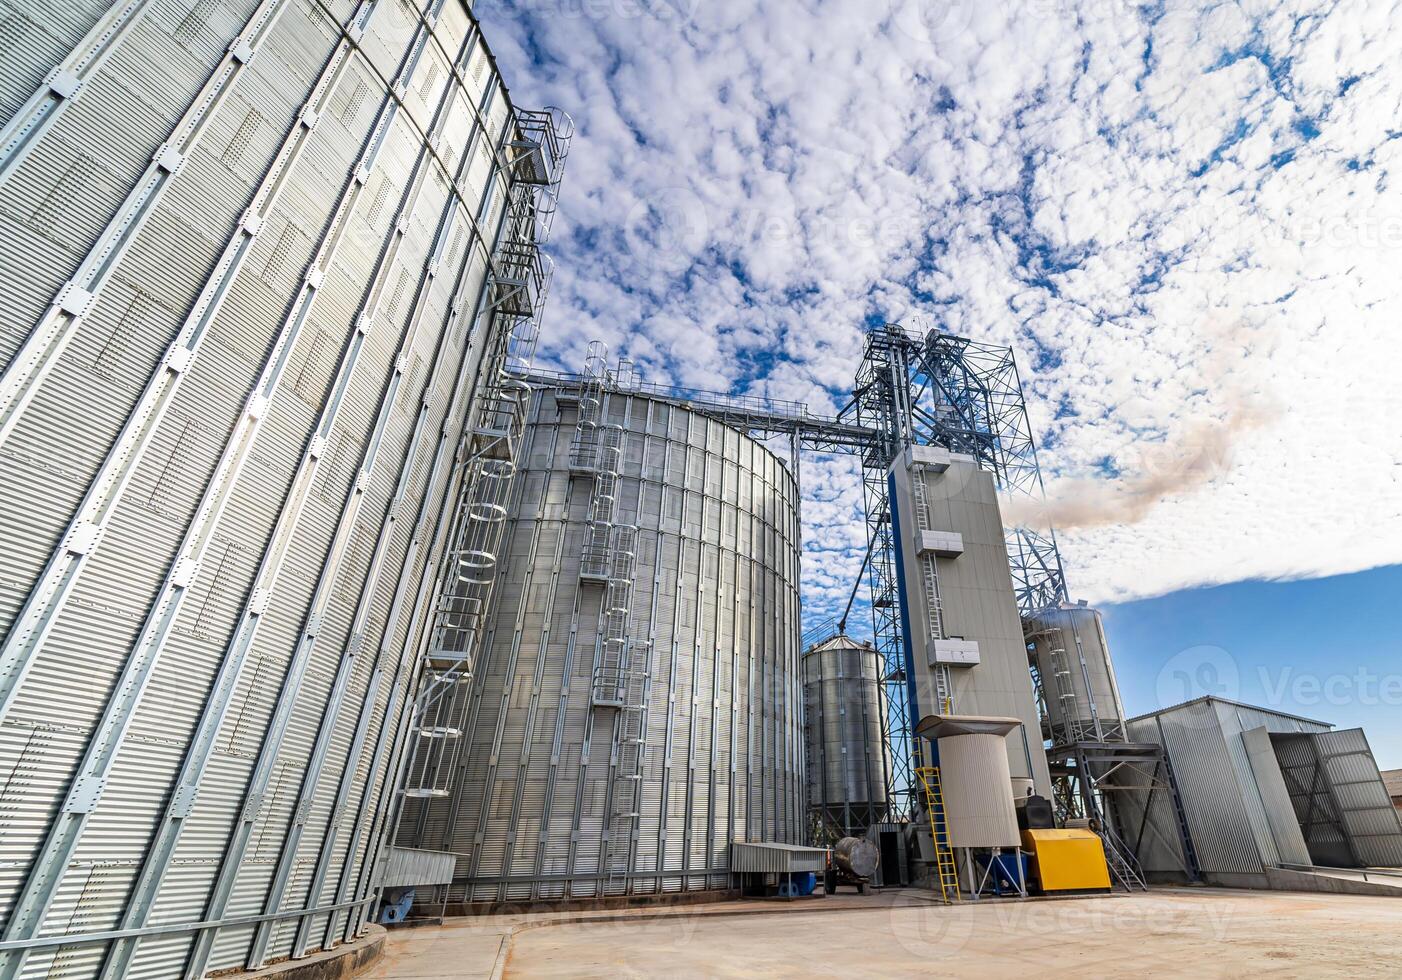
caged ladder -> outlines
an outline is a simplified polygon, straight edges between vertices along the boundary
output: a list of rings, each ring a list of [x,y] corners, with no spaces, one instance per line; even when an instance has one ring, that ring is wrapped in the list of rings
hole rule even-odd
[[[624,427],[606,422],[609,391],[632,375],[622,364],[612,378],[606,366],[607,349],[597,341],[589,347],[581,392],[575,438],[570,451],[570,472],[593,477],[579,569],[580,583],[603,585],[590,698],[597,732],[608,731],[611,735],[610,774],[601,866],[608,893],[626,891],[640,807],[650,646],[633,644],[629,633],[637,559],[638,527],[618,522]]]

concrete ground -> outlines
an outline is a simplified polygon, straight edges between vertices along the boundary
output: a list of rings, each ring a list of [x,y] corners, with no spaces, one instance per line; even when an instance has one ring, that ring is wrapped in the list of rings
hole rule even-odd
[[[1398,975],[1402,954],[1402,903],[1395,898],[1165,887],[1143,895],[941,905],[913,889],[783,902],[728,902],[652,911],[631,910],[450,919],[444,926],[391,931],[384,959],[359,976],[376,980],[415,978],[729,977],[976,975],[995,977],[1057,976],[1074,972],[1099,977],[1345,977]]]

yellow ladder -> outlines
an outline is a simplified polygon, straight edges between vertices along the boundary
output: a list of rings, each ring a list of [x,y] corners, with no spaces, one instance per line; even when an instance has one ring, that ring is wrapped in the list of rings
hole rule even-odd
[[[948,830],[938,767],[920,767],[915,770],[922,785],[927,813],[930,821],[933,845],[936,857],[936,874],[943,900],[947,904],[959,900],[959,883],[952,849],[948,842]]]

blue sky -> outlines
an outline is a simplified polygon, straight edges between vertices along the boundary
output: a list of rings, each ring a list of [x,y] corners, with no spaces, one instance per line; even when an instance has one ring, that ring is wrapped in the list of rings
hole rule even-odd
[[[1249,659],[1279,610],[1330,623],[1344,609],[1357,643],[1290,645],[1302,666],[1380,653],[1378,599],[1402,557],[1402,329],[1402,199],[1394,172],[1402,167],[1402,20],[1396,0],[1244,0],[1204,3],[1163,0],[764,0],[481,0],[476,5],[518,104],[563,106],[578,125],[551,245],[557,265],[540,353],[549,366],[577,367],[593,338],[634,359],[644,380],[800,400],[821,412],[845,402],[867,323],[915,318],[1016,350],[1074,597],[1112,607],[1125,689],[1139,691],[1155,660],[1204,643]],[[851,458],[805,459],[805,603],[815,619],[840,609],[863,557],[859,467]],[[1166,609],[1203,630],[1142,626]],[[1374,709],[1368,723],[1379,743],[1390,712]]]
[[[1292,582],[1248,582],[1203,589],[1184,590],[1156,598],[1106,606],[1102,609],[1127,712],[1135,714],[1204,694],[1215,694],[1346,727],[1364,727],[1381,768],[1402,768],[1402,636],[1396,628],[1397,605],[1402,594],[1402,564],[1361,573]]]

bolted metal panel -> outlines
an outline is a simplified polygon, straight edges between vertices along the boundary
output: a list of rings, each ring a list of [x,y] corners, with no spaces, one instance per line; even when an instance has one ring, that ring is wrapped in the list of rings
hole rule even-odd
[[[885,818],[886,777],[882,736],[881,657],[872,645],[840,634],[812,647],[803,655],[805,758],[810,830],[816,837],[862,836],[870,825]]]
[[[425,615],[463,464],[464,432],[481,415],[479,377],[508,327],[486,298],[506,240],[530,251],[554,204],[519,196],[524,171],[503,152],[532,146],[522,114],[510,105],[470,11],[460,0],[141,0],[112,4],[2,0],[0,40],[19,24],[33,48],[0,66],[0,214],[11,257],[28,250],[36,262],[0,261],[0,705],[0,915],[6,943],[64,934],[72,943],[0,950],[0,977],[161,977],[242,967],[336,943],[360,931],[402,758]],[[143,936],[152,927],[270,915],[263,925]],[[118,942],[85,942],[87,934],[127,930]]]
[[[624,719],[633,709],[614,698],[598,701],[606,587],[580,572],[594,507],[595,474],[570,469],[580,401],[546,390],[535,398],[505,546],[504,572],[486,645],[462,700],[463,750],[447,798],[407,801],[398,844],[461,854],[449,900],[471,902],[657,893],[727,887],[731,841],[799,841],[803,817],[798,691],[797,487],[784,466],[765,447],[708,418],[624,389],[612,389],[603,400],[601,422],[621,430],[615,525],[637,529],[626,635],[645,679],[640,686],[638,755],[632,757]]]

